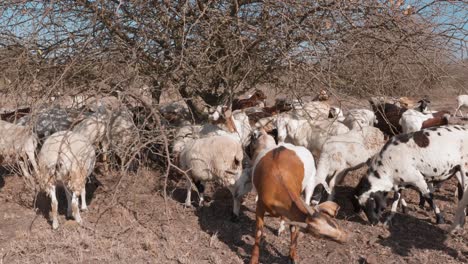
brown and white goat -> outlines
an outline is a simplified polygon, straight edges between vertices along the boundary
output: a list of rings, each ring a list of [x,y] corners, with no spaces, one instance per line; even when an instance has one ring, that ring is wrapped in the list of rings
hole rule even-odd
[[[340,242],[345,242],[347,238],[347,234],[341,229],[333,219],[336,215],[339,207],[336,203],[328,202],[318,205],[314,210],[307,206],[300,196],[302,188],[302,181],[304,177],[304,165],[298,153],[284,146],[274,146],[274,140],[262,130],[262,134],[254,144],[254,156],[255,162],[253,168],[253,182],[258,194],[258,198],[256,208],[256,223],[255,242],[252,253],[251,264],[255,264],[259,262],[259,245],[262,237],[265,211],[272,216],[280,217],[289,219],[291,233],[290,260],[294,263],[297,259],[297,253],[296,251],[299,227],[302,228],[316,236],[320,236]],[[261,150],[262,146],[267,149]]]

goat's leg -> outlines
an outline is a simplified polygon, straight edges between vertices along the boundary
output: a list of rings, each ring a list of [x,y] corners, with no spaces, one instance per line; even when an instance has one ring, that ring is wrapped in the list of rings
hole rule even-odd
[[[424,209],[425,204],[426,200],[422,194],[423,193],[419,192],[419,200],[420,198],[419,203],[419,207],[422,209]]]
[[[256,211],[256,226],[255,239],[255,243],[253,247],[250,263],[251,264],[258,264],[259,262],[260,244],[262,237],[264,222],[264,217],[265,211],[263,206],[264,205],[259,202],[257,202]]]
[[[203,183],[204,182],[199,181],[195,181],[195,185],[198,191],[199,197],[199,205],[200,207],[203,206],[204,202],[204,193],[205,187]]]
[[[394,200],[392,204],[391,211],[390,215],[389,215],[384,224],[384,225],[389,226],[391,223],[391,221],[395,214],[397,210],[398,206],[401,196],[401,190],[399,190],[394,192]]]
[[[400,197],[400,201],[402,209],[402,213],[405,214],[406,214],[408,210],[408,206],[405,200],[405,199]]]
[[[73,217],[72,216],[72,195],[71,191],[67,188],[65,186],[64,190],[65,189],[66,198],[67,202],[67,216],[66,214],[67,218]]]
[[[290,263],[296,263],[297,259],[297,249],[296,251],[297,246],[297,242],[299,234],[299,228],[298,228],[295,226],[291,225],[290,228],[291,235],[290,252],[289,259],[290,257]]]
[[[79,207],[79,203],[78,198],[76,192],[73,192],[72,195],[72,213],[75,220],[79,225],[80,223],[81,225],[82,221],[80,214]]]
[[[445,222],[442,214],[440,211],[440,210],[434,202],[433,199],[433,194],[429,192],[430,193],[423,194],[423,196],[424,196],[431,207],[433,209],[436,216],[436,223],[439,224],[444,224]]]
[[[237,196],[237,190],[235,186],[230,188],[229,189],[233,198],[233,209],[231,219],[232,222],[238,222],[239,220],[240,207],[241,201],[241,196],[240,198],[238,194]]]
[[[185,206],[190,207],[191,205],[191,195],[192,183],[190,179],[187,179],[187,186],[186,184],[187,193],[185,202]]]
[[[86,189],[84,186],[83,189],[82,189],[80,197],[81,197],[81,211],[87,211],[88,209],[86,201]]]
[[[59,224],[58,219],[58,201],[56,195],[56,187],[53,185],[49,187],[48,194],[51,200],[51,213],[52,223],[52,227],[54,230],[58,228]]]
[[[415,187],[417,187],[422,194],[422,195],[426,200],[429,204],[433,210],[436,216],[436,222],[437,224],[441,224],[445,223],[443,216],[440,210],[434,202],[433,199],[433,195],[428,186],[427,182],[425,181],[423,176],[421,174],[421,180],[420,180],[415,183]]]
[[[281,216],[280,221],[280,225],[277,231],[277,236],[281,236],[282,232],[283,233],[285,229],[285,222],[284,217]]]

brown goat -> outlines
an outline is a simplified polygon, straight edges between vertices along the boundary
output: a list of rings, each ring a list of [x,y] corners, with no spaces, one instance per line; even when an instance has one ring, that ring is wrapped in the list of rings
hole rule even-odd
[[[247,99],[234,99],[232,103],[232,111],[240,109],[243,109],[255,106],[262,102],[267,98],[265,94],[260,90],[256,90],[254,94]]]
[[[380,129],[386,136],[393,136],[402,133],[402,128],[399,122],[403,114],[408,108],[402,108],[397,106],[393,104],[382,102],[372,97],[369,102],[376,117],[377,121],[376,127]]]
[[[326,202],[313,209],[307,206],[300,196],[302,188],[302,181],[304,177],[304,164],[296,152],[283,146],[271,148],[263,157],[259,157],[253,167],[253,182],[258,194],[258,199],[256,209],[256,223],[255,242],[252,253],[251,264],[255,264],[259,262],[259,245],[262,237],[265,211],[272,216],[290,219],[291,242],[289,258],[294,263],[297,259],[297,253],[296,251],[299,227],[318,237],[323,237],[344,243],[347,239],[347,235],[337,224],[333,219],[336,215],[339,207],[335,202]],[[262,137],[271,137],[263,131],[258,141],[263,143]],[[257,143],[255,144],[256,152],[259,152]]]

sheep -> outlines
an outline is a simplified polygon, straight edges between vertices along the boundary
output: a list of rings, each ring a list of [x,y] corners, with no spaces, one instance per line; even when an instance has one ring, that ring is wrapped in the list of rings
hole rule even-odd
[[[447,112],[443,111],[431,114],[425,114],[421,112],[411,109],[409,109],[403,113],[401,118],[398,123],[401,125],[403,133],[415,132],[423,128],[434,127],[432,126],[448,125],[450,114]]]
[[[256,203],[256,220],[255,243],[252,251],[251,264],[259,263],[260,250],[259,245],[263,236],[264,216],[265,212],[269,212],[270,216],[286,218],[290,219],[291,241],[289,258],[291,262],[297,261],[297,253],[296,251],[299,228],[305,229],[308,232],[316,236],[320,236],[340,242],[345,242],[348,236],[346,232],[341,229],[333,219],[336,215],[339,207],[336,203],[328,202],[319,205],[313,209],[307,206],[305,202],[300,198],[301,188],[306,171],[306,167],[309,162],[304,155],[308,151],[303,148],[303,151],[298,151],[298,148],[291,148],[287,145],[275,146],[272,137],[263,133],[259,140],[263,137],[269,137],[269,144],[263,145],[263,149],[255,144],[254,148],[257,155],[252,169],[253,173],[252,180],[258,195],[258,199]]]
[[[322,184],[329,194],[328,201],[333,199],[335,184],[341,183],[348,172],[360,168],[365,165],[367,160],[379,151],[384,144],[384,135],[380,130],[374,127],[366,126],[359,129],[354,129],[344,134],[332,136],[324,143],[317,168],[315,185]],[[318,204],[318,201],[313,202]]]
[[[455,111],[454,116],[456,116],[458,112],[459,110],[461,115],[463,117],[464,117],[463,113],[460,109],[460,108],[468,106],[468,95],[459,95],[458,97],[457,95],[458,106]]]
[[[211,181],[217,181],[223,186],[228,188],[232,193],[234,201],[233,215],[232,220],[238,219],[239,214],[240,202],[236,199],[240,197],[236,193],[236,181],[238,181],[242,173],[242,161],[244,157],[242,146],[239,141],[225,135],[219,135],[196,139],[187,143],[181,152],[178,159],[180,169],[187,171],[192,181],[188,181],[187,186],[187,194],[185,202],[185,206],[191,206],[191,190],[193,181],[198,190],[200,197],[199,205],[202,205],[204,200],[203,196],[204,188],[204,182]]]
[[[350,130],[357,129],[366,126],[373,126],[378,123],[375,115],[373,111],[366,109],[353,109],[348,112],[348,113],[343,121],[343,124],[347,126]]]
[[[84,118],[88,117],[93,113],[85,111],[73,111],[69,109],[64,109],[56,107],[51,107],[53,108],[41,109],[36,115],[28,115],[23,117],[18,120],[17,125],[27,125],[32,126],[33,130],[36,134],[39,140],[41,141],[56,132],[68,130],[78,123],[82,121]]]
[[[463,126],[448,126],[434,127],[396,136],[387,142],[379,153],[369,160],[369,169],[366,177],[363,177],[356,188],[355,193],[357,199],[354,203],[356,209],[364,208],[368,219],[371,224],[378,223],[382,211],[386,208],[385,197],[388,191],[395,191],[395,197],[390,215],[386,222],[390,221],[396,211],[401,195],[401,187],[412,186],[421,192],[436,214],[437,223],[443,223],[444,219],[439,209],[433,201],[433,195],[427,182],[444,181],[456,174],[460,185],[465,189],[467,184],[466,175],[468,168],[466,161],[468,157],[468,149],[465,143],[468,139],[468,130]]]
[[[286,142],[294,144],[294,145],[303,146],[310,150],[315,157],[318,157],[323,144],[329,136],[343,134],[349,131],[347,127],[341,123],[327,120],[315,120],[311,121],[304,119],[299,119],[288,113],[283,113],[276,118],[276,125],[278,133],[278,142]]]
[[[247,99],[234,99],[232,102],[232,111],[237,110],[245,109],[246,108],[255,106],[262,103],[264,104],[264,102],[267,98],[265,94],[260,90],[256,90],[253,95],[252,95]]]
[[[88,140],[94,144],[99,144],[104,140],[106,133],[106,128],[107,124],[108,114],[107,110],[101,105],[95,113],[90,115],[78,124],[71,130],[74,132],[80,134],[87,138]]]
[[[36,177],[38,183],[41,190],[45,191],[51,199],[51,208],[52,228],[57,229],[59,225],[57,216],[58,202],[56,196],[56,186],[57,182],[63,182],[65,187],[66,195],[68,203],[67,215],[72,215],[78,224],[82,222],[78,207],[78,197],[81,196],[81,210],[87,210],[85,185],[87,177],[89,177],[93,171],[96,157],[95,150],[92,143],[86,137],[75,132],[67,131],[63,131],[55,133],[46,139],[38,155],[38,162],[39,170]]]
[[[0,148],[1,164],[10,166],[17,163],[19,165],[24,177],[33,185],[31,173],[28,168],[29,161],[33,168],[33,174],[37,174],[38,168],[36,157],[36,150],[38,143],[37,136],[32,132],[30,127],[17,125],[1,120],[0,121]]]
[[[124,107],[112,112],[107,125],[106,134],[103,140],[102,144],[107,146],[102,147],[115,154],[120,160],[120,164],[122,168],[126,165],[126,162],[131,161],[130,166],[131,169],[135,169],[136,163],[135,165],[133,157],[137,154],[138,149],[137,148],[140,141],[140,137],[136,125],[134,124],[132,114]],[[108,170],[107,163],[106,164],[106,170]]]

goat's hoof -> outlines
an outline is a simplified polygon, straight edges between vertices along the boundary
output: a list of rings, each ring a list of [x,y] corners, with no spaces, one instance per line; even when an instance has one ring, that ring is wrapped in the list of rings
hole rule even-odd
[[[82,212],[87,212],[88,210],[88,208],[86,207],[82,208],[81,209]]]
[[[436,223],[439,224],[445,224],[445,222],[444,217],[440,214],[436,216]]]
[[[59,223],[58,225],[58,221],[53,221],[52,224],[53,231],[54,230],[58,229]]]
[[[240,217],[237,215],[233,213],[232,212],[231,216],[230,220],[232,221],[230,222],[237,223],[240,221]]]

